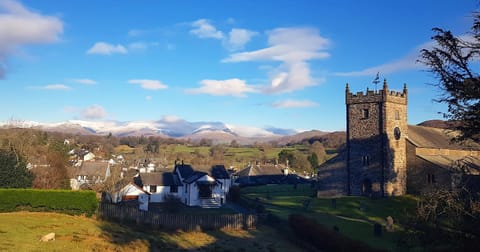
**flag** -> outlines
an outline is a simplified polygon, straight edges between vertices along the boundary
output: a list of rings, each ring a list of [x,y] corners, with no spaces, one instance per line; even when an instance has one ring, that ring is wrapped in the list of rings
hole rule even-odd
[[[379,81],[379,73],[378,71],[375,78],[372,82],[372,83],[377,84]]]

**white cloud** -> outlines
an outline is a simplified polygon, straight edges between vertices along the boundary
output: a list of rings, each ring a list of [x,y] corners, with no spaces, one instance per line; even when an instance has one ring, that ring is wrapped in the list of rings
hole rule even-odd
[[[399,59],[394,60],[390,62],[360,70],[347,72],[336,72],[332,74],[339,76],[373,76],[379,72],[382,74],[387,74],[404,71],[424,69],[426,66],[416,61],[419,59],[421,49],[426,49],[430,50],[437,46],[436,42],[430,41],[422,44],[418,46],[413,49],[403,57]],[[470,41],[473,39],[471,35],[464,35],[459,37],[466,41]]]
[[[224,38],[224,34],[220,31],[215,28],[210,22],[209,20],[205,19],[199,19],[191,24],[194,29],[190,30],[190,33],[195,35],[200,38],[205,38],[222,39]]]
[[[127,81],[131,84],[139,84],[143,89],[156,90],[165,89],[169,87],[161,82],[162,81],[157,80],[139,79],[135,79]]]
[[[68,90],[72,89],[70,87],[63,84],[51,84],[41,87],[40,88],[40,89],[47,90]]]
[[[144,98],[148,101],[152,100],[152,97],[151,96],[147,96]]]
[[[81,111],[81,115],[83,118],[90,119],[101,119],[106,117],[107,116],[107,112],[106,111],[102,106],[95,104]]]
[[[162,115],[161,121],[167,122],[168,123],[172,123],[176,122],[183,121],[183,119],[175,115],[164,115],[163,117]]]
[[[0,3],[0,77],[3,76],[7,58],[19,47],[23,45],[36,44],[51,43],[59,40],[59,36],[63,31],[63,24],[61,20],[56,17],[43,15],[30,11],[20,3],[12,0],[2,0]]]
[[[284,100],[286,101],[281,101],[273,103],[272,106],[272,107],[277,108],[296,108],[311,107],[318,106],[318,103],[313,102],[308,100]]]
[[[119,45],[115,45],[103,42],[96,42],[91,48],[87,50],[87,54],[96,54],[109,55],[117,53],[120,54],[125,54],[128,52],[126,48],[122,45],[118,44]]]
[[[87,79],[83,78],[85,79],[73,79],[73,81],[80,84],[89,85],[93,85],[97,84],[97,81],[91,79]]]
[[[236,50],[243,49],[244,46],[250,41],[252,37],[258,34],[257,32],[251,31],[246,29],[242,29],[234,28],[230,31],[228,41],[228,47],[232,50]]]
[[[202,80],[200,83],[201,87],[194,89],[188,89],[186,93],[199,94],[208,94],[218,96],[227,96],[229,95],[239,97],[246,97],[245,93],[258,92],[254,86],[246,84],[247,83],[243,80],[238,79],[234,79],[220,80]]]
[[[128,48],[135,50],[144,50],[148,48],[148,44],[143,42],[136,42],[129,44]]]
[[[270,83],[268,87],[263,90],[267,93],[278,93],[295,91],[310,86],[319,84],[316,80],[310,76],[310,68],[307,61],[317,59],[324,59],[330,56],[326,50],[331,42],[320,35],[318,30],[313,28],[278,28],[268,33],[268,43],[270,47],[254,51],[237,53],[231,55],[222,61],[225,62],[269,61],[277,61],[283,63],[270,73]]]

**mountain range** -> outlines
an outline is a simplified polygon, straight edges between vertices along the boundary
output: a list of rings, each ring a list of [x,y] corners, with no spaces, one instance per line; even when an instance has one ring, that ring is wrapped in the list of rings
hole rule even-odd
[[[95,121],[73,120],[55,123],[43,123],[32,121],[13,121],[0,123],[0,127],[7,128],[33,128],[53,132],[60,132],[72,134],[91,135],[106,135],[111,134],[115,136],[155,136],[186,139],[190,139],[194,141],[198,141],[202,139],[210,139],[216,142],[228,142],[235,140],[241,143],[252,143],[255,141],[269,141],[291,136],[303,132],[298,130],[277,128],[273,127],[263,128],[233,125],[220,122],[191,122],[177,118],[170,118],[166,117],[156,121],[130,121],[126,122],[114,121]],[[320,131],[311,131],[320,134],[324,133]]]

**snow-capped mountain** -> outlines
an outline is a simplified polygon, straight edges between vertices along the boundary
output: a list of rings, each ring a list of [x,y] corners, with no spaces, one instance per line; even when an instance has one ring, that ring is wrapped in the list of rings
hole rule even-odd
[[[189,122],[179,118],[165,117],[156,121],[130,121],[126,122],[112,121],[94,121],[72,120],[56,123],[44,123],[29,121],[21,121],[4,123],[0,123],[0,127],[36,128],[49,131],[54,131],[79,134],[87,134],[104,135],[111,134],[117,136],[137,136],[141,135],[148,136],[161,136],[168,137],[197,139],[206,138],[215,139],[217,138],[225,140],[252,138],[266,138],[271,139],[291,134],[298,133],[294,130],[288,129],[271,128],[265,129],[254,127],[233,125],[220,122]]]

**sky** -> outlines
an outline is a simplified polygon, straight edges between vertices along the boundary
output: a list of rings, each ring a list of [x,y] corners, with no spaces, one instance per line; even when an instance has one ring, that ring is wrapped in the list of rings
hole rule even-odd
[[[390,89],[401,91],[405,82],[409,91],[408,104],[408,122],[413,125],[429,119],[441,119],[446,106],[433,101],[441,92],[431,84],[437,81],[417,59],[422,48],[431,48],[432,27],[438,27],[450,30],[457,35],[467,35],[472,23],[472,12],[478,9],[478,1],[420,1],[412,0],[396,1],[272,0],[179,1],[127,0],[120,1],[48,0],[0,0],[0,121],[19,120],[43,122],[58,122],[70,120],[107,121],[134,121],[177,120],[217,122],[263,128],[273,127],[286,129],[336,131],[345,129],[345,84],[349,83],[352,92],[376,89],[372,82],[378,72],[381,79],[386,79]]]

